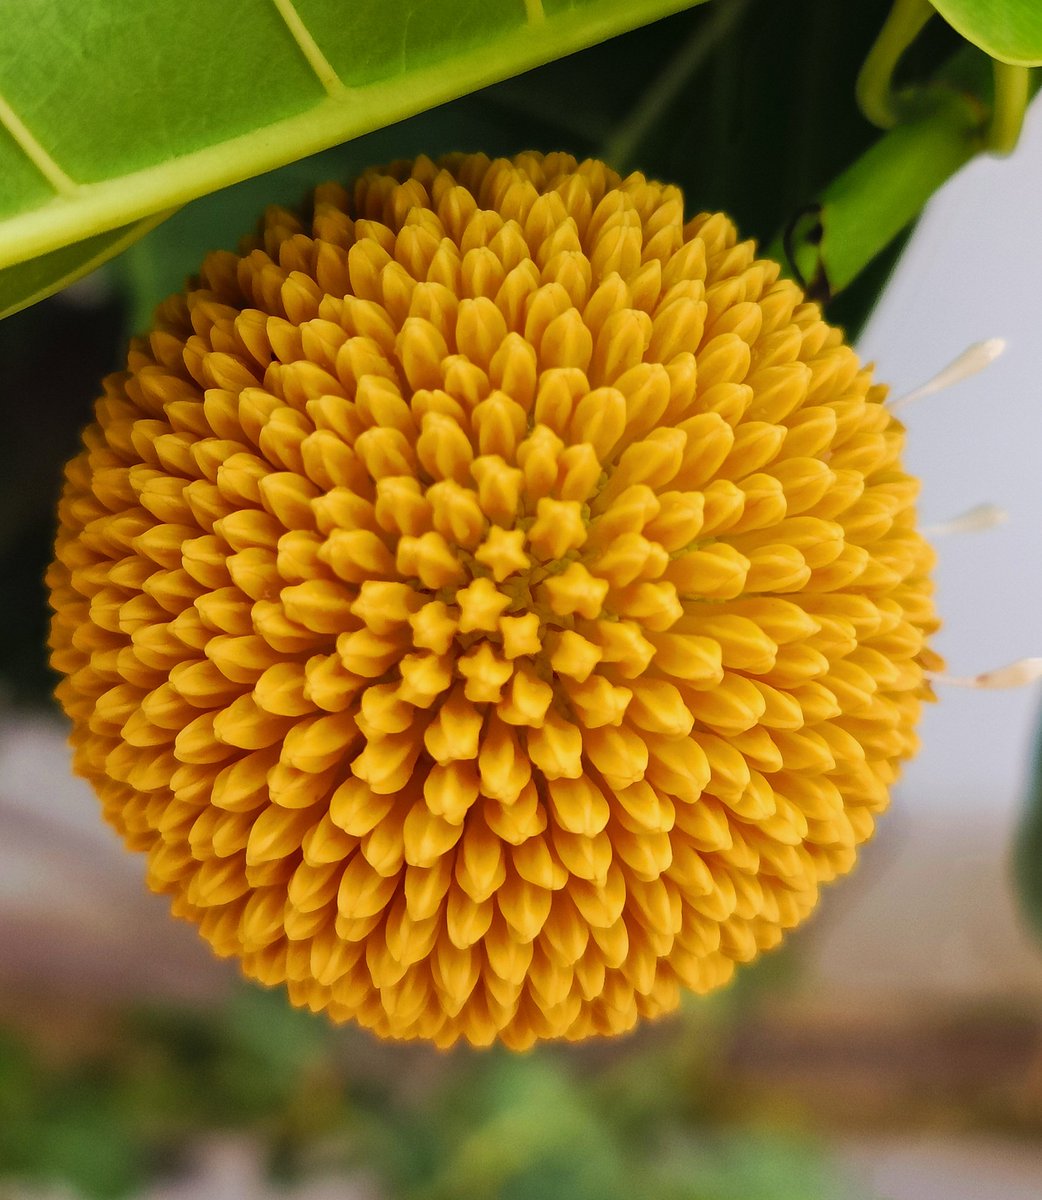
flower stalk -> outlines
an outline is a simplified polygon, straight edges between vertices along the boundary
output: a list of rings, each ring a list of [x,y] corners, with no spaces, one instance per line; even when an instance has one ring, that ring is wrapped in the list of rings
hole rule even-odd
[[[901,121],[901,98],[893,89],[893,76],[900,59],[925,26],[935,11],[929,0],[897,0],[866,60],[856,82],[856,94],[859,106],[869,121],[883,129],[891,129]]]
[[[1022,129],[1027,104],[1031,94],[1031,79],[1029,67],[1005,63],[994,59],[994,99],[991,122],[988,133],[988,148],[995,154],[1008,155],[1015,149]]]
[[[982,149],[983,106],[972,95],[939,89],[918,117],[893,128],[825,189],[817,201],[802,212],[768,250],[769,255],[780,259],[814,298],[826,303],[851,284],[872,261],[917,217],[934,192]]]

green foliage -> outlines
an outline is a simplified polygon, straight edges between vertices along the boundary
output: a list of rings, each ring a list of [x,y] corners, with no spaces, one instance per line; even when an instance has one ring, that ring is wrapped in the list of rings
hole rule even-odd
[[[144,1162],[134,1135],[132,1115],[121,1101],[109,1073],[102,1064],[78,1064],[65,1073],[44,1070],[14,1037],[0,1036],[0,1184],[7,1175],[49,1183],[73,1185],[85,1195],[102,1200],[126,1194],[144,1179]]]
[[[145,0],[129,6],[120,0],[35,4],[29,20],[21,0],[0,0],[5,36],[0,46],[0,179],[0,315],[40,299],[124,246],[164,212],[218,188],[284,164],[702,0],[452,0],[247,0],[225,6],[206,0]]]
[[[663,1046],[613,1057],[605,1068],[586,1069],[572,1056],[550,1052],[522,1058],[499,1053],[461,1063],[448,1085],[419,1109],[402,1106],[391,1113],[373,1153],[399,1200],[633,1200],[830,1200],[851,1199],[816,1147],[791,1134],[768,1135],[721,1127],[701,1112],[706,1065],[705,1023],[677,1023]]]
[[[508,1200],[542,1200],[557,1196],[585,1200],[623,1200],[633,1195],[634,1178],[623,1152],[593,1107],[587,1094],[548,1057],[516,1059],[500,1054],[487,1063],[479,1062],[460,1079],[456,1080],[438,1108],[446,1116],[429,1174],[413,1183],[406,1194],[427,1200],[481,1200],[492,1195]]]
[[[73,1187],[92,1200],[126,1195],[143,1184],[162,1161],[179,1156],[189,1138],[235,1129],[252,1131],[273,1153],[286,1138],[313,1142],[331,1128],[343,1132],[348,1128],[341,1081],[331,1080],[328,1053],[333,1033],[326,1022],[291,1008],[280,994],[242,987],[229,1003],[212,1013],[195,1010],[147,1010],[128,1015],[107,1050],[58,1065],[43,1061],[11,1035],[0,1035],[0,1186],[6,1176]]]
[[[279,993],[243,987],[230,1004],[213,1015],[187,1010],[151,1010],[134,1015],[128,1022],[126,1080],[142,1108],[177,1124],[189,1113],[193,1124],[221,1129],[245,1126],[286,1111],[295,1101],[303,1083],[320,1065],[331,1033],[327,1022],[291,1007]]]
[[[1042,65],[1042,7],[1037,0],[930,0],[938,12],[967,39],[996,59],[1012,64],[1031,66]]]
[[[8,1178],[74,1188],[88,1200],[109,1200],[141,1189],[165,1166],[182,1161],[193,1143],[233,1130],[251,1137],[282,1179],[298,1179],[316,1162],[326,1170],[360,1170],[377,1179],[388,1200],[770,1200],[855,1200],[834,1177],[820,1149],[796,1131],[757,1132],[721,1122],[727,1057],[735,1032],[726,995],[694,1007],[687,1015],[622,1043],[579,1048],[549,1047],[525,1056],[460,1049],[447,1057],[429,1048],[389,1045],[290,1008],[281,993],[243,986],[227,1003],[208,1011],[156,1009],[134,1013],[111,1029],[108,1043],[87,1054],[43,1057],[12,1036],[0,1036],[0,1194]]]

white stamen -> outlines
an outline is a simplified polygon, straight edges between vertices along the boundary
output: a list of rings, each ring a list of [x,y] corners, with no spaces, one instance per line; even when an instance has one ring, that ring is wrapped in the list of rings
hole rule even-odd
[[[919,400],[932,395],[976,374],[996,360],[1007,348],[1007,342],[1001,338],[992,338],[972,345],[932,378],[911,392],[887,402],[887,406],[891,412],[896,412]]]
[[[935,672],[926,672],[931,682],[946,685],[979,689],[997,689],[1014,688],[1028,685],[1042,678],[1042,657],[1032,657],[1019,660],[1006,666],[981,673],[974,676],[957,677]]]
[[[993,504],[982,503],[945,522],[923,527],[921,532],[930,537],[952,534],[972,533],[990,530],[1006,522],[1009,518],[1009,512]]]

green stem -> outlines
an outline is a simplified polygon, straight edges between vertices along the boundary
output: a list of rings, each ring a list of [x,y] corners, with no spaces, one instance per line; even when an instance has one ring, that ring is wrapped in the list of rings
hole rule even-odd
[[[992,117],[987,136],[987,146],[994,154],[1005,155],[1011,153],[1016,146],[1020,135],[1030,91],[1030,72],[1028,67],[994,60],[994,99]]]
[[[812,298],[827,301],[847,286],[917,216],[931,195],[981,148],[981,104],[966,94],[946,90],[938,92],[929,108],[886,134],[831,184],[790,229],[787,237],[778,239],[767,253],[789,264]]]
[[[935,11],[929,0],[895,0],[893,7],[859,74],[856,84],[857,101],[865,117],[880,128],[889,129],[896,125],[900,118],[899,106],[893,88],[893,75],[900,59]]]
[[[972,47],[966,47],[944,66],[935,80],[911,93],[901,123],[883,136],[824,190],[811,205],[790,224],[785,236],[777,238],[768,253],[787,265],[812,298],[826,302],[850,284],[917,217],[934,192],[995,137],[1001,147],[1010,147],[1028,99],[1042,86],[1041,73],[1005,66],[997,72],[994,108],[979,97],[987,96],[990,60]]]
[[[620,124],[612,137],[602,148],[600,157],[624,176],[632,166],[635,158],[648,136],[673,103],[678,99],[685,86],[736,24],[751,0],[727,0],[714,6],[706,23],[699,23],[680,49],[660,73],[654,85],[646,91],[625,121]]]

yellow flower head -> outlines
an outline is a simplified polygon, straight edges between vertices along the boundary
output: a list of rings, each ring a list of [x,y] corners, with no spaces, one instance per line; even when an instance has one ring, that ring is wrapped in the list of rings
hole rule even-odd
[[[130,848],[148,852],[148,882],[215,947],[264,983],[286,982],[293,1001],[395,1037],[528,1046],[538,1039],[618,1033],[677,1006],[680,987],[709,991],[810,913],[821,883],[849,870],[906,757],[927,682],[931,552],[914,527],[915,482],[899,466],[904,432],[842,335],[718,213],[685,221],[680,190],[559,154],[504,160],[470,154],[367,171],[350,190],[325,184],[304,217],[276,208],[241,254],[211,254],[194,283],[160,307],[152,333],[133,344],[125,372],[108,377],[82,452],[68,467],[51,588],[53,665],[66,676],[57,693],[72,721],[75,762]]]

